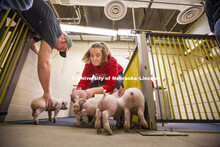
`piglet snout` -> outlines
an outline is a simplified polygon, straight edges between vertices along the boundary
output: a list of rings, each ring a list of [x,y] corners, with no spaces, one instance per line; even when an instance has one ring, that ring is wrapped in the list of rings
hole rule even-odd
[[[78,112],[80,107],[79,106],[79,105],[74,104],[73,107],[75,113],[77,113]]]

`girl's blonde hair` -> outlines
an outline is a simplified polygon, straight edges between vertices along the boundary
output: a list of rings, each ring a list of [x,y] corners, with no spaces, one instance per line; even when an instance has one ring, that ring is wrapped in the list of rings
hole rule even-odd
[[[90,57],[90,50],[93,48],[97,48],[101,49],[102,53],[102,59],[101,63],[103,63],[107,61],[108,61],[108,56],[112,54],[111,53],[109,47],[103,42],[95,42],[95,44],[94,42],[88,50],[87,50],[82,59],[82,61],[87,62],[85,63],[89,63],[91,62]]]

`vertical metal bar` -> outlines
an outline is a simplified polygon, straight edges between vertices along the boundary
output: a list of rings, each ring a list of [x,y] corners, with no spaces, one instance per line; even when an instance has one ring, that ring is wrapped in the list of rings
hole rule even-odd
[[[26,29],[23,37],[19,47],[18,50],[17,55],[16,53],[15,59],[10,70],[8,77],[6,81],[6,85],[5,83],[6,87],[5,85],[4,87],[1,94],[0,95],[0,105],[1,103],[6,90],[8,84],[11,76],[13,72],[13,70],[15,66],[15,64],[18,62],[16,62],[21,49],[23,43],[25,38],[28,31],[28,26]]]
[[[205,63],[210,77],[214,86],[216,89],[217,90],[216,86],[215,85],[214,80],[211,74],[211,72],[209,68],[204,55],[202,51],[202,49],[200,45],[198,45],[203,57]],[[220,117],[220,113],[214,97],[214,95],[212,91],[211,87],[208,81],[208,79],[206,79],[207,81],[208,86],[211,94],[212,96],[213,101],[217,111],[219,117]],[[201,39],[204,49],[207,55],[207,51],[206,50],[203,42],[202,39]],[[210,60],[209,56],[208,56],[211,66],[213,67],[213,66]],[[214,67],[213,69],[214,73],[216,73],[214,69]],[[206,78],[206,74],[204,72],[204,74]],[[215,92],[218,94],[218,91]],[[217,80],[218,78],[216,74]],[[214,111],[210,112],[213,113],[213,112]],[[213,114],[212,114],[213,116],[215,115]],[[198,38],[197,41],[198,43]]]
[[[7,10],[5,14],[0,23],[0,29],[1,29],[9,13],[11,9]]]
[[[141,80],[142,91],[145,97],[146,101],[145,109],[148,110],[148,114],[149,128],[152,129],[157,129],[156,120],[156,114],[155,109],[156,111],[155,104],[153,98],[152,84],[151,80]],[[138,48],[140,68],[140,76],[149,77],[150,77],[150,70],[149,59],[147,47],[146,43],[146,39],[145,32],[143,32],[138,35]]]
[[[10,81],[8,84],[7,89],[3,97],[3,99],[0,105],[0,114],[1,112],[0,118],[0,122],[4,122],[5,118],[8,113],[8,109],[12,99],[14,91],[15,91],[18,79],[19,79],[22,69],[29,51],[32,40],[32,36],[33,37],[31,32],[29,28],[28,31],[28,32],[22,45],[21,44],[22,48],[20,52],[17,61],[17,62],[14,68],[13,75],[12,73]],[[20,35],[19,44],[20,44],[24,35],[25,35],[24,30],[23,31],[21,37]],[[8,68],[11,68],[13,63],[15,59],[15,56],[13,56],[13,60],[10,64],[10,67]],[[15,50],[18,51],[20,45],[18,45]],[[5,84],[7,79],[4,79],[4,86]],[[1,87],[1,92],[2,90],[5,87]],[[9,72],[8,71],[7,74],[7,78],[9,74]]]
[[[14,44],[13,43],[13,47],[10,53],[9,57],[8,57],[6,62],[5,65],[6,68],[3,69],[2,74],[0,78],[0,83],[2,83],[3,79],[3,77],[5,77],[6,72],[8,69],[10,61],[11,63],[12,57],[14,54],[15,49],[19,40],[21,34],[23,30],[25,24],[24,22],[19,33],[19,35],[18,35],[16,40]]]
[[[170,86],[168,80],[167,72],[165,68],[166,68],[164,63],[165,74],[168,88],[169,96],[171,104],[171,108],[174,119],[175,119],[174,109],[173,106],[172,98],[171,95],[172,97],[170,90]],[[165,49],[168,62],[169,68],[171,72],[171,77],[172,75],[172,73],[170,63],[168,54],[167,49],[167,48],[164,36],[163,37],[163,41]]]
[[[151,37],[152,36],[148,35],[149,42],[150,44],[151,56],[154,70],[154,74],[156,79],[156,86],[158,89],[158,83],[156,71],[155,66],[156,68],[153,55],[152,46]],[[159,103],[159,110],[162,117],[161,103],[161,101],[159,97],[159,90],[157,90],[157,94]]]
[[[212,46],[214,49],[217,57],[220,62],[220,58],[214,45],[212,40],[210,38],[210,41],[212,45]]]
[[[201,39],[202,44],[205,52],[207,56],[211,66],[215,75],[219,85],[220,85],[220,82],[217,75],[211,60],[207,51],[203,40]],[[215,87],[214,81],[212,77],[212,75],[211,78],[213,82],[213,83]],[[209,72],[210,72],[210,75],[211,73],[209,69],[207,66]],[[204,59],[205,61],[205,58]],[[219,95],[218,94],[218,96],[219,96]],[[219,98],[219,100],[220,100],[220,99]]]
[[[190,49],[194,62],[196,66],[197,72],[199,76],[203,89],[204,92],[207,99],[207,94],[205,90],[204,84],[199,70],[197,64],[196,60],[194,56],[194,53],[193,52],[190,44],[189,41],[188,42]],[[206,109],[205,108],[204,102],[202,97],[200,89],[196,80],[197,85],[201,100],[203,108],[205,113],[206,119],[209,119],[207,113]],[[199,62],[202,67],[201,59],[200,61],[199,54],[197,52],[195,44],[193,38],[191,38],[194,48],[198,57]]]
[[[162,80],[163,81],[162,76],[161,72],[162,73],[160,68],[159,59],[158,55],[157,48],[155,40],[155,38],[153,35],[155,49],[156,53],[157,60],[158,66],[160,77],[160,79],[162,87],[163,98],[165,107],[166,117],[168,119],[167,107],[165,97],[164,88],[163,84]],[[162,114],[161,115],[162,117]]]
[[[14,36],[19,24],[20,24],[21,19],[20,17],[16,25],[16,26],[11,35],[7,42],[7,43],[4,48],[3,51],[7,49],[7,47],[8,49],[11,43],[12,39]],[[1,86],[2,82],[4,75],[1,75],[0,80],[0,84]],[[3,57],[0,62],[0,66],[1,65],[3,61]],[[2,54],[4,55],[2,56],[5,56],[6,52]]]
[[[20,17],[15,27],[8,40],[7,43],[6,43],[1,56],[2,58],[0,58],[0,64],[1,66],[4,60],[3,59],[5,58],[2,57],[5,57],[5,56],[8,51],[11,44],[13,38],[18,27],[21,20],[21,19]]]
[[[187,72],[188,78],[190,82],[191,87],[193,91],[194,92],[192,84],[189,73],[187,65],[185,59],[182,48],[180,42],[179,37],[177,37],[177,39],[179,46],[183,61]],[[195,119],[195,116],[194,109],[193,109],[191,100],[188,88],[186,81],[185,75],[183,74],[184,85],[185,85],[186,90],[189,101],[193,116],[193,119]]]
[[[184,45],[188,59],[189,60],[190,66],[192,70],[193,75],[197,86],[197,88],[199,92],[200,98],[202,99],[201,93],[199,87],[195,74],[192,64],[191,59],[190,61],[190,57],[188,53],[186,45],[184,39],[183,41]],[[193,94],[195,101],[199,116],[200,119],[202,119],[201,113],[199,108],[197,99],[195,93],[194,88],[193,88],[191,80],[190,79],[192,90],[193,90]],[[191,47],[190,43],[189,42],[188,37],[187,40],[190,50],[192,50]],[[194,59],[194,56],[192,52],[193,57]],[[195,61],[195,64],[197,67],[196,63]],[[204,107],[204,102],[203,105]]]
[[[188,68],[186,68],[189,80],[192,90],[196,105],[199,115],[199,116],[201,120],[201,114],[199,108],[198,102],[197,101],[195,92],[193,86],[192,81],[189,74]],[[192,70],[194,78],[196,78],[195,75],[195,73],[194,73],[192,64],[187,50],[188,50],[186,46],[186,44],[184,39],[182,36],[182,40],[184,47],[186,51],[187,56],[190,66],[190,67]],[[190,99],[190,105],[192,110],[193,110],[192,103]],[[182,48],[181,51],[182,56],[184,56],[183,51],[182,53]],[[186,64],[185,59],[184,57],[184,62],[186,66]],[[194,115],[194,120],[195,118],[195,113]]]
[[[205,73],[205,71],[203,67],[203,64],[202,63],[199,55],[196,47],[194,42],[193,41],[194,48],[195,50],[200,64],[205,77],[207,83],[209,86],[209,82]],[[207,93],[203,82],[202,78],[200,79],[202,84],[202,85],[204,89],[204,94],[205,92],[207,102],[211,112],[211,114],[214,120],[215,118],[213,114],[213,111],[209,101]],[[199,43],[197,38],[196,40],[199,47],[200,50],[200,48]],[[200,71],[198,70],[199,75],[200,73]]]
[[[213,53],[211,48],[209,44],[207,39],[205,40],[209,50],[212,56],[218,70],[220,73],[220,69],[216,60]],[[217,77],[217,79],[218,79],[218,78]],[[218,97],[219,97],[219,96],[218,95]]]
[[[187,119],[189,119],[187,110],[184,97],[181,84],[179,79],[178,75],[177,75],[180,88],[180,90],[182,98],[185,111],[185,112]],[[174,37],[172,37],[174,45],[174,46],[177,56],[180,67],[183,77],[184,77],[183,71],[181,63],[177,49],[176,43],[175,42]]]
[[[213,59],[217,67],[219,72],[220,72],[220,71],[217,61],[216,61],[213,53],[211,49],[207,40],[206,38],[206,44],[208,45],[208,49],[209,49],[213,57]],[[209,55],[207,55],[209,60],[211,65],[212,65],[213,70],[215,74],[217,80],[219,83],[219,79],[214,68],[214,66],[213,66],[210,58]],[[213,85],[217,94],[217,95],[219,99],[220,102],[220,96],[214,81],[213,79]],[[207,54],[207,50],[205,48],[206,54]]]
[[[171,75],[174,88],[174,91],[176,99],[178,110],[180,118],[181,119],[182,119],[181,114],[179,103],[178,96],[176,91],[176,87],[175,82],[173,76],[173,74],[171,68],[170,69]],[[172,55],[173,63],[174,61],[174,66],[176,70],[177,77],[179,78],[178,75],[175,61],[173,51],[169,37],[168,36],[168,40],[170,49]]]
[[[11,19],[11,20],[8,25],[8,26],[3,35],[0,42],[0,47],[1,47],[5,39],[6,35],[7,35],[12,23],[13,22],[15,17],[17,13],[15,12],[12,18]],[[3,55],[3,53],[1,53],[0,56],[0,58],[4,58]],[[0,63],[0,65],[1,65],[1,64]]]

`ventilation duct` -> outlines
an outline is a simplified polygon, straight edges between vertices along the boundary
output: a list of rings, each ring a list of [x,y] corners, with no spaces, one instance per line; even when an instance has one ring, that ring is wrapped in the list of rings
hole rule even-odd
[[[156,0],[152,1],[148,0],[144,1],[140,0],[135,1],[119,0],[89,0],[91,1],[85,0],[47,0],[45,1],[50,1],[51,3],[56,4],[72,6],[88,6],[105,7],[105,13],[108,18],[112,20],[117,20],[121,19],[125,14],[126,16],[127,8],[148,8],[150,3],[152,3],[151,8],[154,9],[162,9],[177,10],[181,11],[177,18],[177,22],[180,24],[187,24],[194,21],[200,17],[204,10],[204,9],[203,5],[199,4],[205,0],[186,0],[182,1],[178,0]]]
[[[110,1],[106,4],[104,8],[104,12],[107,18],[109,18],[109,19],[114,21],[122,19],[126,14],[127,12],[127,7],[125,3],[123,2],[125,1],[119,0],[112,0]]]
[[[180,24],[188,24],[196,20],[203,14],[204,10],[203,4],[202,6],[201,3],[199,8],[199,4],[194,5],[196,6],[189,6],[185,8],[178,14],[177,18],[177,22]]]

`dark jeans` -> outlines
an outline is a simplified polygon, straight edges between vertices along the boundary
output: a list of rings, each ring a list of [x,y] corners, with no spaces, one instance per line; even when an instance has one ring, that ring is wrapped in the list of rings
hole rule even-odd
[[[220,44],[220,18],[219,18],[215,25],[214,33],[217,41],[218,41],[219,46]]]
[[[116,82],[115,88],[120,89],[120,87],[121,85],[123,89],[124,87],[123,83],[124,79],[123,81],[124,77],[124,74],[122,73],[120,74],[118,74],[118,80]],[[97,87],[104,86],[106,81],[102,81],[98,80],[100,81],[96,80],[92,80],[90,85],[89,88]]]

